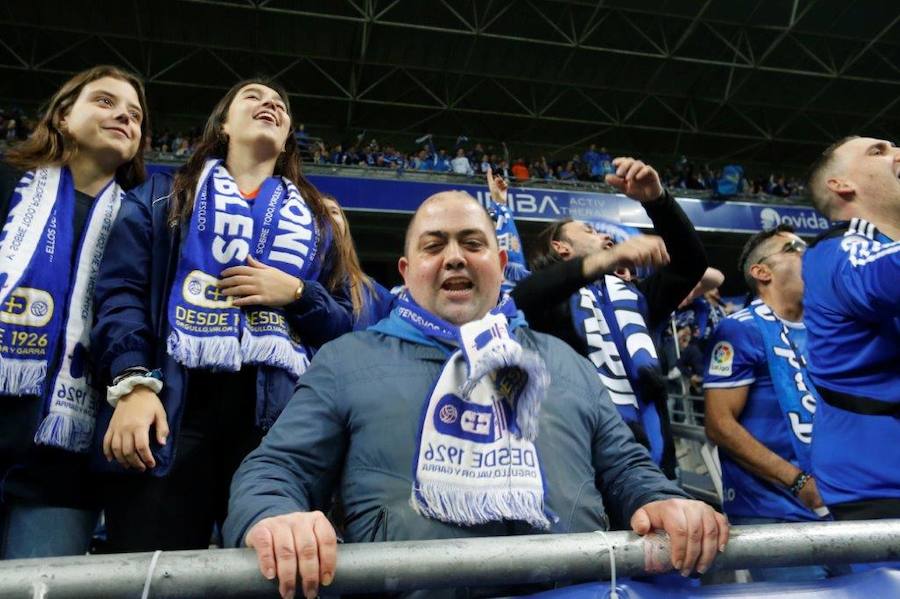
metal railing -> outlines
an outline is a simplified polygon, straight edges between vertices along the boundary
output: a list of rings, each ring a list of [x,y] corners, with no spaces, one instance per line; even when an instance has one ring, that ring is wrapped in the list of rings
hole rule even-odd
[[[696,426],[703,427],[705,422],[705,406],[703,397],[686,393],[669,393],[670,405],[670,419],[676,424],[681,423]]]
[[[671,570],[668,537],[656,533],[643,538],[629,532],[610,532],[605,535],[590,533],[352,544],[339,545],[335,579],[328,593],[385,592],[455,587],[483,587],[559,581],[572,582],[607,579],[610,575],[609,553],[612,549],[617,574],[624,576],[661,573]],[[0,597],[51,598],[56,599],[90,597],[96,599],[141,596],[141,589],[154,598],[185,597],[277,597],[276,584],[261,577],[252,549],[231,549],[16,560],[0,562]],[[722,570],[761,567],[878,562],[897,559],[900,554],[900,520],[808,523],[732,527],[727,549],[717,557],[712,568]]]
[[[717,448],[708,441],[703,425],[686,420],[682,422],[674,422],[670,424],[672,433],[676,440],[676,454],[678,458],[679,474],[679,483],[684,490],[695,497],[717,507],[722,505],[723,492],[720,466]]]

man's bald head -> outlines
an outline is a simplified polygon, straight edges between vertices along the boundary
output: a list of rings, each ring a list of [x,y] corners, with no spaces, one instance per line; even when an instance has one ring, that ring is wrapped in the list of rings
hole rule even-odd
[[[490,237],[493,241],[495,245],[497,244],[496,233],[493,221],[487,211],[480,202],[467,192],[459,190],[451,190],[437,193],[427,198],[421,203],[412,216],[406,228],[404,244],[404,255],[408,255],[413,232],[417,220],[421,213],[426,210],[431,206],[442,202],[463,200],[464,203],[470,203],[477,207],[478,213],[484,217],[488,229],[493,232]]]
[[[494,224],[481,204],[465,192],[446,192],[429,197],[418,209],[407,230],[405,252],[398,262],[398,269],[411,296],[423,309],[457,326],[482,318],[497,304],[507,259],[506,251],[499,249]]]

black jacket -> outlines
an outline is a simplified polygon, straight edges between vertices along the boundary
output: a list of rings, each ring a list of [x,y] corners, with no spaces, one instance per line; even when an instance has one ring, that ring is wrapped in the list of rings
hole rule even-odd
[[[671,262],[636,284],[647,300],[648,312],[644,317],[651,335],[658,336],[660,329],[674,310],[700,280],[708,265],[706,254],[701,241],[692,224],[667,190],[661,198],[644,206],[657,234],[664,240]],[[570,297],[592,281],[583,275],[583,258],[567,260],[533,272],[530,277],[518,283],[511,294],[518,308],[523,311],[531,327],[538,331],[548,333],[562,339],[581,355],[587,357],[590,351],[585,341],[577,332],[572,318]],[[630,381],[644,401],[655,405],[661,423],[664,449],[660,466],[670,479],[675,477],[675,461],[674,444],[668,424],[667,393],[662,373],[643,368],[638,381]],[[650,443],[642,426],[636,422],[628,422],[636,438],[649,448]]]
[[[644,206],[657,234],[665,241],[671,262],[636,284],[647,300],[648,314],[644,314],[649,331],[656,332],[701,278],[709,263],[700,238],[686,215],[669,193],[665,192],[660,199]],[[520,282],[511,293],[517,307],[524,313],[532,329],[551,334],[565,341],[583,356],[588,356],[588,347],[574,329],[570,305],[570,297],[592,281],[582,276],[583,258],[574,258],[534,272],[531,276]]]

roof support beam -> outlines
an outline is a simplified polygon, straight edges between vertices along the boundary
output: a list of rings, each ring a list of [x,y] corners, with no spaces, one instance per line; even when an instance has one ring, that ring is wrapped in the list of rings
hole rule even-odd
[[[841,67],[840,74],[843,75],[875,45],[879,41],[900,21],[900,13],[898,13],[890,23],[889,23],[874,36],[869,40],[865,47],[852,57]]]
[[[778,73],[833,79],[839,76],[833,73],[775,66],[751,65],[722,60],[672,55],[669,60],[690,64],[714,66]],[[579,48],[584,51],[623,56],[634,56],[647,58],[662,59],[667,57],[657,52],[635,51],[617,48],[587,45],[580,45]],[[519,36],[496,34],[482,31],[481,35],[486,38],[529,43],[533,45],[546,45],[560,47],[573,47],[572,44]],[[377,16],[369,24],[374,24],[418,30],[438,31],[457,34],[467,34],[460,30],[378,20]],[[890,85],[900,85],[900,80],[860,76],[853,76],[843,74],[841,78],[851,81],[882,83]],[[37,25],[0,19],[0,26],[9,26],[47,30],[46,26]],[[48,29],[59,31],[94,35],[99,32],[83,30],[66,25],[60,25]],[[206,44],[206,46],[218,49],[229,49],[244,52],[259,49],[236,45]],[[160,43],[190,45],[189,41],[157,37],[149,41]],[[99,33],[111,39],[131,39],[131,37],[120,33],[104,31]],[[295,56],[293,52],[277,51],[265,51],[269,54]],[[341,16],[339,20],[359,22],[359,19]],[[397,65],[420,69],[426,68],[421,65]],[[212,3],[214,0],[183,0],[195,2]],[[313,13],[309,16],[331,18],[318,13]],[[316,56],[316,58],[334,59],[330,56]],[[232,8],[237,5],[227,5]]]
[[[12,48],[0,38],[0,45],[8,52],[13,56],[13,58],[19,62],[21,67],[28,68],[30,67],[29,63],[23,58]]]
[[[818,0],[808,0],[807,4],[799,15],[796,14],[797,5],[799,0],[794,0],[793,9],[788,25],[772,42],[768,48],[761,56],[757,64],[760,65],[779,47],[783,40],[787,38],[793,30],[797,22],[800,20],[817,4]]]
[[[681,36],[671,49],[670,55],[674,55],[683,45],[693,33],[711,4],[712,0],[706,0],[706,1],[693,17],[690,23]]]

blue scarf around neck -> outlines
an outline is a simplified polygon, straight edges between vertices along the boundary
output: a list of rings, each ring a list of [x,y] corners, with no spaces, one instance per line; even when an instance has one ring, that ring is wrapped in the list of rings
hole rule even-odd
[[[646,311],[646,300],[634,286],[613,275],[605,275],[572,296],[570,305],[574,330],[582,338],[589,350],[588,358],[593,364],[601,381],[608,391],[611,399],[626,422],[640,422],[650,442],[650,455],[657,464],[661,463],[664,447],[661,421],[655,405],[641,397],[638,382],[642,368],[660,369],[659,359],[643,315]]]
[[[250,202],[242,197],[234,180],[220,159],[208,160],[198,181],[192,217],[182,247],[177,273],[169,297],[168,314],[172,331],[168,340],[168,352],[178,362],[189,368],[236,371],[244,364],[264,364],[285,370],[295,378],[300,376],[309,364],[309,351],[289,326],[284,308],[252,306],[241,309],[232,305],[233,299],[220,292],[219,277],[225,268],[244,264],[249,255],[264,263],[303,280],[316,280],[321,269],[320,232],[314,215],[293,183],[285,178],[270,177],[262,185],[255,201]]]
[[[110,181],[95,197],[80,239],[74,241],[72,228],[76,192],[69,168],[52,166],[26,173],[15,189],[0,243],[0,324],[0,392],[8,396],[35,395],[43,397],[44,417],[35,434],[35,443],[84,453],[91,447],[99,396],[90,381],[89,350],[93,311],[93,292],[108,238],[125,193],[115,181]]]
[[[757,299],[748,307],[755,323],[762,336],[766,350],[767,363],[775,392],[780,406],[788,422],[789,435],[801,469],[808,472],[811,470],[810,447],[813,431],[813,419],[818,399],[818,393],[809,377],[806,360],[792,341],[786,326],[765,303]]]

